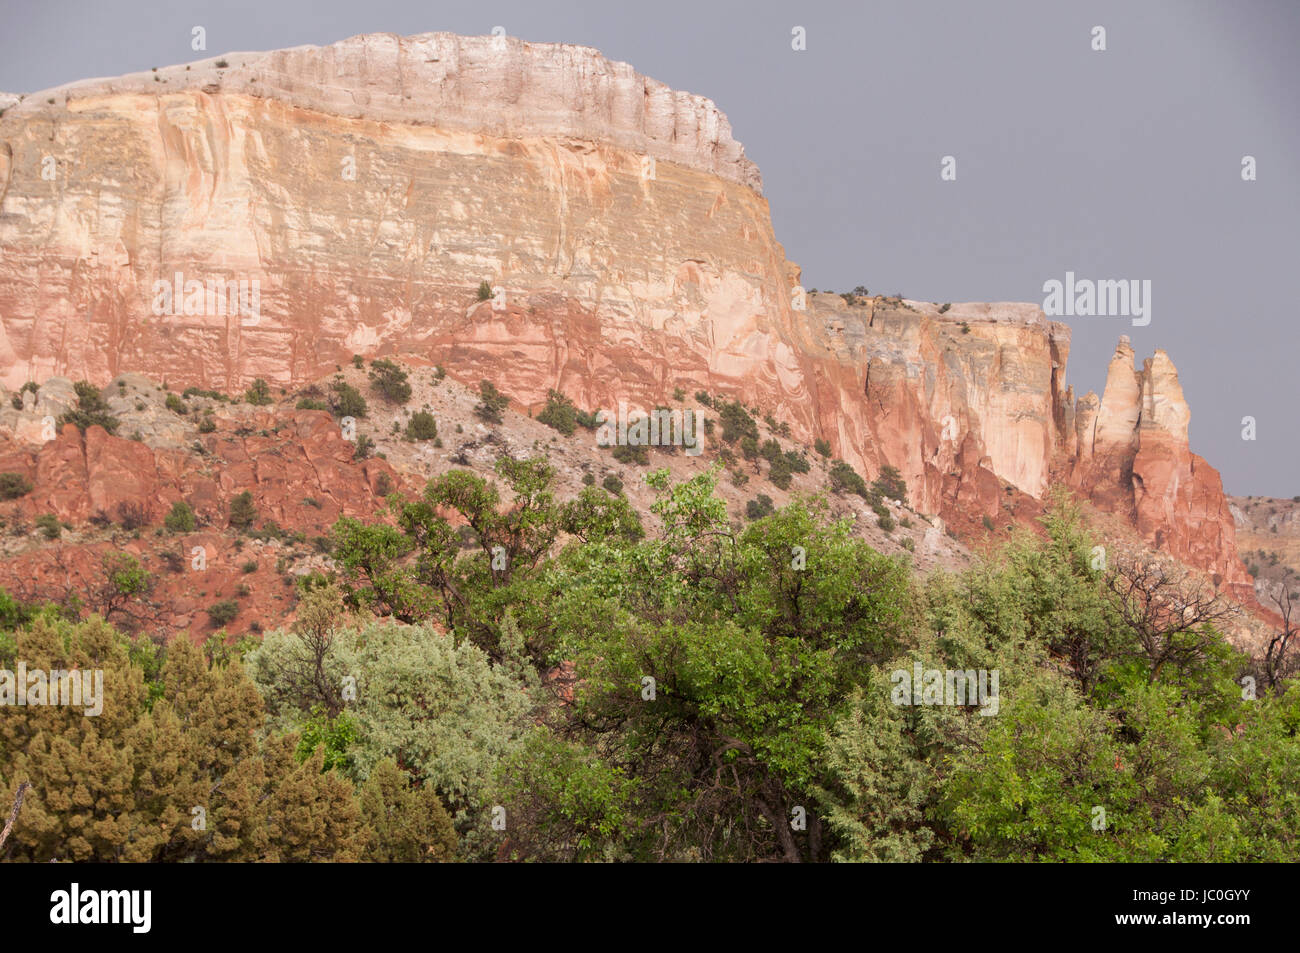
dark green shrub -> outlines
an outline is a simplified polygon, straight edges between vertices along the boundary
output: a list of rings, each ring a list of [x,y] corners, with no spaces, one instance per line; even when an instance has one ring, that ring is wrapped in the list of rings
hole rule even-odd
[[[330,409],[339,418],[350,416],[356,418],[365,417],[368,409],[366,399],[357,389],[341,379],[336,379],[331,385]]]
[[[272,398],[269,386],[264,379],[257,378],[245,392],[244,398],[247,403],[257,406],[264,406],[272,403]]]
[[[833,464],[829,472],[830,489],[837,494],[845,492],[855,493],[865,499],[869,498],[869,491],[865,481],[850,464],[838,459]]]
[[[403,404],[410,398],[412,391],[406,371],[390,360],[385,359],[372,362],[368,375],[371,388],[391,404]]]
[[[21,497],[32,491],[33,485],[22,474],[11,472],[2,472],[0,476],[0,499],[11,500]]]
[[[563,394],[554,390],[549,390],[546,405],[536,418],[540,422],[549,426],[566,436],[573,435],[577,424],[577,411],[571,400]]]
[[[227,599],[218,602],[209,607],[207,612],[213,627],[220,627],[228,624],[235,619],[239,612],[239,604],[233,600]]]
[[[878,525],[881,530],[887,533],[892,532],[896,526],[895,521],[887,509],[881,507],[874,510],[878,517]]]
[[[733,444],[747,436],[757,441],[759,434],[756,422],[740,402],[719,402],[716,406],[723,427],[721,437],[725,442]]]
[[[504,411],[510,402],[509,398],[499,392],[495,386],[490,381],[482,380],[479,387],[480,393],[480,402],[475,408],[476,415],[486,422],[498,424],[502,423]]]
[[[768,475],[769,480],[777,487],[784,490],[789,489],[792,481],[792,473],[789,463],[784,455],[778,457],[771,463]]]
[[[419,411],[412,415],[406,426],[405,435],[408,440],[419,441],[432,440],[437,437],[437,428],[436,421],[432,414],[426,411]]]
[[[62,527],[56,515],[47,513],[37,516],[34,522],[37,529],[41,530],[46,539],[51,540],[58,539],[61,535]]]
[[[266,520],[260,529],[249,532],[250,538],[265,541],[290,539],[292,535],[280,527],[276,521],[272,520]]]
[[[110,409],[97,388],[85,381],[78,381],[73,385],[78,399],[78,407],[62,415],[59,419],[59,427],[72,422],[83,434],[89,426],[99,425],[111,435],[116,432],[120,422],[113,416]]]
[[[169,531],[176,533],[186,533],[193,532],[197,523],[194,512],[187,502],[182,500],[174,503],[170,511],[164,519],[165,528]]]
[[[251,492],[243,491],[232,500],[230,509],[229,524],[237,530],[247,530],[253,523],[258,515]]]
[[[893,466],[885,465],[882,469],[880,474],[872,485],[881,495],[901,502],[905,500],[907,492],[906,484],[898,470]]]
[[[650,461],[648,447],[640,445],[614,445],[612,449],[612,457],[621,463],[644,466],[649,465]]]

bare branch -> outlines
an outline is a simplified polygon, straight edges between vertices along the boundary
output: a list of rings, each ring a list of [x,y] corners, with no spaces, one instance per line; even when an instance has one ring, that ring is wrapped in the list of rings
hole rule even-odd
[[[30,786],[30,782],[24,781],[19,785],[11,811],[2,831],[0,831],[0,848],[6,842],[17,819],[26,793]]]

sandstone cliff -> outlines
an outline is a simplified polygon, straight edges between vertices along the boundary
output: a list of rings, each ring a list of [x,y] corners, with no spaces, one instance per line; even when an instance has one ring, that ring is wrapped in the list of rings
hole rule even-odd
[[[1130,519],[1153,543],[1235,585],[1244,578],[1217,473],[1187,448],[1187,413],[1173,368],[1160,351],[1139,376],[1121,344],[1104,396],[1074,400],[1065,382],[1070,332],[1029,304],[958,304],[943,312],[931,303],[798,294],[799,271],[776,241],[757,172],[713,102],[665,87],[581,47],[433,34],[359,36],[330,46],[226,56],[117,79],[87,81],[27,96],[0,116],[0,382],[11,387],[60,375],[102,383],[133,370],[177,384],[236,391],[258,376],[284,386],[317,379],[354,355],[400,354],[442,365],[463,382],[491,379],[524,405],[537,406],[554,387],[587,408],[662,404],[675,388],[731,394],[787,423],[798,440],[828,439],[837,454],[871,475],[887,462],[903,471],[914,507],[930,513],[999,516],[1006,488],[1039,499],[1055,475]],[[246,313],[186,284],[231,281],[257,287],[256,307]],[[174,307],[158,308],[159,281],[176,284]],[[481,280],[495,288],[493,300],[478,300]]]
[[[1235,525],[1218,471],[1189,449],[1188,434],[1190,415],[1174,365],[1162,349],[1144,361],[1142,371],[1134,370],[1134,353],[1127,336],[1122,337],[1110,364],[1106,385],[1100,401],[1091,393],[1080,400],[1075,416],[1077,448],[1067,479],[1103,508],[1126,515],[1151,544],[1186,564],[1210,570],[1218,583],[1228,586],[1241,600],[1253,601],[1254,584],[1237,554]]]

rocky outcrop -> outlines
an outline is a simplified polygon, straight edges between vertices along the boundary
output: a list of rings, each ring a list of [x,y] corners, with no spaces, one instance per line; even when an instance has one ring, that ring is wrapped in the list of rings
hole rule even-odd
[[[1190,415],[1173,362],[1162,349],[1144,361],[1141,372],[1134,368],[1134,353],[1127,337],[1122,337],[1109,366],[1105,391],[1099,400],[1091,393],[1080,399],[1075,415],[1078,452],[1070,463],[1068,480],[1102,508],[1125,515],[1152,545],[1187,564],[1211,571],[1217,583],[1227,586],[1241,599],[1252,601],[1254,585],[1237,554],[1235,525],[1218,471],[1189,449],[1188,434]]]
[[[229,518],[230,501],[245,490],[252,494],[260,521],[271,520],[287,531],[320,536],[341,516],[371,516],[387,489],[399,485],[395,472],[382,459],[353,460],[355,446],[341,437],[337,423],[323,411],[299,411],[287,422],[263,415],[240,421],[219,420],[216,431],[201,438],[202,455],[184,450],[157,450],[141,442],[110,435],[101,427],[91,425],[83,435],[72,423],[61,427],[56,438],[35,449],[9,444],[0,453],[0,472],[18,473],[34,485],[34,489],[11,505],[13,517],[29,520],[47,512],[72,525],[98,521],[119,523],[134,517],[139,525],[160,524],[174,503],[184,500],[191,505],[200,523],[225,528]]]
[[[797,349],[806,361],[816,415],[836,453],[873,474],[887,463],[899,469],[909,486],[912,504],[926,513],[942,512],[945,482],[961,473],[1004,482],[1039,497],[1048,486],[1052,461],[1061,443],[1061,413],[1070,330],[1064,325],[1047,321],[1035,306],[1022,304],[954,304],[944,310],[932,303],[882,298],[862,299],[851,307],[838,295],[811,295],[807,310],[795,324]],[[986,515],[997,517],[999,505],[990,502]]]
[[[60,375],[104,384],[129,372],[220,391],[239,391],[258,376],[282,387],[317,380],[357,354],[439,363],[466,384],[489,378],[525,407],[538,407],[554,387],[587,409],[666,404],[675,389],[730,395],[775,416],[803,444],[825,438],[835,453],[870,476],[889,463],[907,479],[911,505],[960,525],[1015,509],[1004,490],[1039,499],[1056,476],[1131,519],[1152,541],[1233,583],[1241,577],[1216,473],[1186,448],[1186,411],[1172,366],[1160,353],[1140,376],[1128,354],[1117,353],[1105,393],[1075,402],[1065,380],[1070,331],[1027,304],[952,304],[800,294],[800,273],[776,240],[756,171],[713,102],[668,88],[580,47],[432,34],[416,37],[362,36],[329,46],[220,57],[115,79],[86,81],[28,96],[0,116],[0,382],[10,388]]]
[[[608,60],[595,49],[569,44],[530,43],[508,36],[470,37],[444,33],[418,35],[364,34],[323,47],[305,46],[268,52],[239,52],[115,78],[80,81],[6,102],[15,119],[47,118],[66,108],[79,112],[142,96],[181,118],[195,99],[260,100],[341,118],[452,130],[501,139],[577,139],[670,161],[761,190],[760,172],[734,138],[726,117],[709,98],[676,90],[636,72],[629,64]],[[216,154],[190,158],[220,160]]]
[[[308,541],[326,534],[341,515],[371,519],[382,506],[384,493],[402,483],[385,460],[353,461],[354,446],[341,438],[338,425],[323,411],[298,411],[286,417],[262,413],[235,420],[219,418],[216,430],[202,437],[202,450],[152,448],[142,442],[116,437],[93,425],[83,434],[71,423],[37,450],[7,442],[0,444],[0,473],[18,474],[34,485],[30,493],[1,505],[0,588],[27,603],[77,604],[90,611],[112,611],[113,622],[169,635],[183,630],[199,641],[216,629],[206,610],[227,599],[238,607],[238,617],[223,626],[231,635],[279,626],[294,609],[293,575],[332,568]],[[124,554],[134,557],[149,574],[149,591],[129,606],[113,610],[104,597],[109,561]],[[232,499],[246,490],[252,496],[257,536],[245,539],[227,530]],[[164,531],[161,525],[174,502],[188,501],[198,520],[192,531]],[[52,540],[33,546],[30,530],[37,517],[50,515],[63,525]]]

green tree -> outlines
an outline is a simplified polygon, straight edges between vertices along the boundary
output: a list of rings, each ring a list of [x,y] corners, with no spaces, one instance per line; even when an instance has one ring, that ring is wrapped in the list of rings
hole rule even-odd
[[[780,489],[789,489],[792,481],[792,469],[786,455],[778,455],[771,463],[768,476],[770,481]]]
[[[577,425],[577,411],[571,400],[563,394],[554,390],[549,390],[546,405],[536,418],[540,422],[549,426],[566,436],[573,435]]]
[[[162,650],[146,639],[131,641],[100,619],[74,624],[41,615],[14,634],[21,657],[34,667],[102,673],[102,710],[96,718],[71,705],[27,706],[0,720],[0,789],[10,797],[20,780],[31,782],[21,816],[4,848],[8,858],[27,861],[132,862],[231,860],[253,861],[358,859],[367,836],[351,783],[336,772],[322,772],[321,760],[299,764],[293,755],[297,736],[276,734],[258,742],[263,716],[259,695],[236,659],[212,662],[185,638],[175,640]]]
[[[563,531],[588,543],[603,542],[614,544],[620,541],[634,542],[644,537],[644,531],[638,514],[623,496],[609,493],[594,487],[585,487],[576,498],[562,505],[559,518]]]
[[[285,771],[272,788],[267,812],[270,844],[266,859],[271,862],[350,862],[362,859],[369,838],[352,785],[337,772],[323,770],[324,750],[319,748],[311,757]]]
[[[564,740],[545,728],[534,728],[500,771],[503,785],[503,799],[510,822],[509,835],[504,846],[508,860],[561,861],[601,861],[634,859],[630,847],[636,840],[635,792],[638,784],[620,768],[606,762],[594,750],[576,742]]]
[[[367,402],[364,397],[357,389],[340,378],[331,383],[330,407],[335,416],[341,418],[347,416],[358,418],[366,417],[368,410]]]
[[[897,469],[889,465],[884,465],[879,476],[873,483],[873,488],[882,496],[902,502],[906,502],[907,494],[906,484]]]
[[[526,687],[469,641],[460,642],[425,625],[406,626],[378,623],[335,631],[324,660],[326,671],[347,673],[356,679],[356,701],[347,712],[356,727],[356,741],[346,749],[354,760],[356,776],[367,780],[388,758],[407,768],[414,782],[434,789],[451,808],[464,847],[472,852],[483,847],[490,822],[498,766],[516,750],[526,728],[531,705]],[[301,651],[297,638],[285,633],[271,633],[249,658],[249,671],[266,697],[280,699],[280,716],[287,727],[294,726],[292,696],[281,694],[283,673],[294,671],[293,656]],[[315,752],[323,766],[326,746],[320,745]],[[312,715],[298,708],[298,718],[305,721]],[[299,695],[299,705],[310,700],[308,695]]]
[[[408,421],[405,433],[409,440],[418,441],[435,440],[438,435],[436,421],[432,414],[425,411],[417,411]]]
[[[98,388],[86,381],[78,381],[73,385],[77,396],[77,407],[60,416],[58,423],[60,427],[72,422],[83,434],[91,426],[100,426],[110,434],[115,433],[120,423],[112,413],[107,403],[102,396]]]
[[[630,465],[648,466],[650,462],[649,451],[645,445],[615,444],[611,449],[611,456],[619,462]]]
[[[475,408],[476,415],[486,422],[500,424],[503,420],[503,413],[510,401],[508,397],[500,393],[491,381],[483,380],[479,384],[480,401]]]
[[[245,490],[235,496],[231,501],[229,517],[229,524],[237,530],[245,531],[249,529],[257,518],[257,510],[254,504],[251,491]]]
[[[837,495],[846,492],[854,493],[866,499],[870,496],[865,480],[856,472],[852,466],[841,460],[835,460],[829,472],[830,487]]]
[[[256,378],[245,392],[244,399],[247,403],[257,406],[263,406],[271,404],[273,400],[268,383],[264,379]]]
[[[756,422],[740,402],[726,402],[718,399],[713,405],[719,412],[722,428],[721,438],[730,445],[742,439],[747,437],[757,441],[759,434]]]
[[[152,587],[153,580],[150,574],[133,554],[116,552],[104,554],[101,562],[103,577],[93,590],[92,601],[95,609],[106,619],[124,610],[130,602],[147,594]]]
[[[388,863],[448,862],[457,859],[457,840],[451,819],[432,786],[415,786],[393,759],[384,759],[375,766],[360,792],[360,807],[371,836],[365,855],[365,860]]]
[[[746,508],[746,515],[751,520],[755,520],[763,518],[770,515],[775,512],[775,507],[771,498],[765,494],[760,494],[753,500],[748,501]]]
[[[386,359],[372,361],[368,376],[371,388],[390,404],[405,404],[410,398],[412,391],[407,372],[394,362]]]
[[[724,503],[714,495],[715,470],[674,486],[662,470],[648,479],[659,495],[652,509],[661,522],[661,534],[623,550],[588,547],[566,555],[563,586],[547,586],[558,656],[573,660],[576,689],[570,728],[577,739],[608,748],[639,782],[633,803],[636,816],[667,818],[636,842],[620,846],[635,856],[717,859],[821,859],[827,850],[818,818],[810,816],[808,833],[796,835],[789,825],[788,805],[811,803],[812,785],[822,779],[824,735],[872,661],[895,650],[906,626],[910,598],[906,570],[853,538],[847,523],[829,524],[822,509],[797,505],[752,526],[737,538],[729,527]],[[805,562],[792,566],[793,545],[803,546]],[[647,703],[645,678],[654,678],[655,701]],[[614,735],[583,727],[617,725]],[[713,820],[729,817],[727,836]]]
[[[354,720],[345,711],[331,717],[318,707],[312,711],[311,716],[299,725],[300,738],[296,754],[299,761],[304,761],[313,756],[318,750],[322,751],[322,769],[326,771],[336,769],[347,770],[353,765],[350,750],[357,741],[358,734]]]

